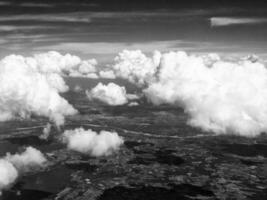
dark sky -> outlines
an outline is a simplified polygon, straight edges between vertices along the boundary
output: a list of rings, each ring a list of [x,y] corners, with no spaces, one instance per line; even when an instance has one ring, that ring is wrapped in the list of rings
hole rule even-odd
[[[262,0],[9,0],[5,1],[15,4],[26,3],[32,2],[30,3],[51,4],[61,4],[61,6],[68,4],[76,4],[77,6],[87,4],[98,4],[100,9],[111,10],[126,10],[155,9],[159,9],[163,8],[168,9],[194,8],[202,8],[222,7],[233,7],[233,6],[246,8],[256,8],[256,7],[260,8],[267,5],[266,1]]]
[[[267,1],[253,0],[185,0],[181,1],[161,0],[134,0],[130,1],[122,0],[26,0],[0,0],[0,51],[2,56],[12,53],[23,54],[30,54],[41,51],[54,50],[73,53],[88,57],[103,57],[116,54],[123,49],[140,49],[146,52],[150,52],[156,49],[164,51],[171,50],[184,50],[192,52],[209,52],[230,53],[234,55],[255,53],[265,56],[267,47],[266,37],[267,33]]]
[[[230,11],[235,9],[239,9],[244,11],[244,13],[266,16],[267,14],[267,0],[0,0],[1,7],[0,8],[1,14],[29,13],[43,13],[47,12],[51,13],[58,12],[89,11],[138,11],[169,10],[175,10],[177,11],[187,9],[208,9],[210,10],[225,9]]]

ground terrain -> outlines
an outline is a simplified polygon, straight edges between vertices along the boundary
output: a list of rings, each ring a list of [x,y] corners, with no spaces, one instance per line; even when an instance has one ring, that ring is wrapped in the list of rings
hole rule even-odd
[[[37,200],[42,199],[75,200],[154,200],[195,199],[265,199],[267,195],[267,138],[264,134],[256,138],[247,138],[230,135],[217,136],[186,125],[187,117],[181,109],[165,105],[156,107],[144,102],[139,106],[133,107],[124,106],[110,107],[97,102],[89,102],[83,92],[70,92],[64,95],[79,111],[79,115],[67,118],[65,126],[60,130],[53,127],[51,136],[46,142],[38,137],[47,123],[46,119],[37,117],[27,120],[17,120],[0,123],[0,155],[4,156],[7,151],[14,153],[28,146],[32,146],[42,151],[49,160],[48,166],[44,169],[25,174],[19,178],[15,185],[3,193],[0,200]],[[68,150],[60,141],[60,134],[65,130],[80,127],[96,130],[115,130],[126,141],[119,151],[107,157],[92,157]]]

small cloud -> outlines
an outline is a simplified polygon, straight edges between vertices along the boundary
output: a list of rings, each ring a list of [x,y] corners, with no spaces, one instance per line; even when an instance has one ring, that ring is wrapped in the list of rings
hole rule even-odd
[[[100,82],[94,88],[89,91],[86,91],[86,94],[89,100],[91,100],[95,99],[100,101],[111,106],[114,106],[123,105],[129,102],[130,101],[136,100],[140,98],[138,95],[134,94],[127,94],[124,86],[120,86],[112,82],[106,85],[105,85]]]
[[[130,107],[138,106],[140,104],[137,102],[132,102],[127,105]]]
[[[116,77],[116,76],[112,70],[103,70],[99,72],[99,76],[102,78],[109,79],[115,79]]]
[[[86,91],[86,94],[89,99],[96,99],[100,101],[109,105],[115,106],[119,105],[123,105],[127,103],[128,102],[127,95],[125,87],[122,87],[114,83],[110,83],[106,85],[102,84],[103,83],[99,83],[90,91]]]
[[[98,157],[99,156],[106,156],[111,154],[115,151],[119,149],[119,148],[123,143],[123,139],[115,132],[104,131],[102,130],[99,134],[95,132],[90,129],[85,131],[82,127],[77,129],[71,130],[66,130],[63,134],[63,142],[66,143],[69,149],[72,150],[86,154],[87,154]]]
[[[49,123],[44,127],[43,132],[39,137],[41,140],[48,140],[49,137],[51,132],[52,125]]]
[[[267,18],[250,18],[232,17],[211,17],[210,20],[210,26],[213,27],[226,26],[235,25],[250,24],[254,24],[267,23]]]

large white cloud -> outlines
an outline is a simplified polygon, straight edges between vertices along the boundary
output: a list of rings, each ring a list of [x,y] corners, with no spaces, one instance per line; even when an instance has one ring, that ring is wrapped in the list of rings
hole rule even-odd
[[[4,158],[0,159],[0,196],[2,190],[7,188],[13,184],[15,182],[19,175],[29,171],[30,170],[35,170],[35,169],[40,167],[44,167],[47,161],[43,154],[38,150],[32,147],[28,147],[25,151],[20,154],[16,154],[12,155],[8,153]]]
[[[106,85],[102,84],[103,83],[98,83],[94,88],[89,91],[86,91],[87,97],[90,99],[96,99],[109,105],[113,105],[113,106],[126,104],[128,101],[125,87],[122,86],[122,87],[114,83],[110,83]]]
[[[95,132],[90,129],[89,130],[85,130],[82,128],[76,128],[78,129],[70,130],[66,130],[63,134],[63,140],[67,145],[69,149],[94,156],[102,156],[109,155],[115,151],[119,149],[119,148],[123,143],[123,139],[115,132],[104,131],[100,131],[100,133]]]
[[[146,56],[140,51],[133,51],[123,50],[115,59],[115,64],[109,66],[116,76],[127,80],[143,88],[143,92],[149,101],[156,105],[163,104],[172,104],[178,106],[182,106],[189,117],[188,123],[193,126],[199,127],[207,131],[212,131],[219,134],[227,134],[232,133],[247,136],[255,136],[267,131],[267,104],[265,100],[267,97],[267,69],[257,57],[242,57],[233,59],[229,57],[222,58],[218,55],[213,53],[204,55],[189,55],[185,52],[174,52],[164,53],[156,52],[150,57]]]
[[[221,61],[218,56],[200,56],[188,55],[184,52],[171,52],[162,55],[161,62],[157,77],[157,81],[150,83],[149,87],[143,91],[149,100],[156,105],[166,103],[184,107],[185,111],[190,117],[188,124],[199,127],[207,131],[212,131],[218,133],[233,133],[248,136],[255,136],[267,130],[267,105],[266,101],[267,95],[267,70],[265,66],[258,62],[252,62],[248,60],[243,61],[231,62]]]
[[[64,116],[75,114],[77,111],[63,98],[57,93],[60,91],[66,91],[67,89],[64,81],[56,75],[41,74],[36,68],[36,66],[31,58],[26,58],[22,56],[11,55],[11,56],[6,57],[0,61],[0,121],[4,121],[19,117],[25,118],[30,116],[31,114],[48,117],[58,125],[62,125],[64,122]]]

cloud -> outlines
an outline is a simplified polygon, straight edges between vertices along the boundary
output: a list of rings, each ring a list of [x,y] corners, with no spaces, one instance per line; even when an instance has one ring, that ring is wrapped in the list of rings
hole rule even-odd
[[[50,123],[46,123],[48,124],[44,127],[43,132],[39,137],[41,140],[48,140],[48,139],[50,135],[52,126]]]
[[[99,76],[102,78],[109,79],[115,79],[116,77],[116,76],[112,70],[102,70],[99,72]]]
[[[73,90],[78,93],[84,90],[83,89],[80,85],[75,85],[75,88],[74,86]]]
[[[5,160],[6,160],[13,164],[18,171],[21,172],[28,172],[32,170],[32,169],[36,169],[38,167],[42,167],[47,161],[43,154],[38,150],[32,147],[27,147],[25,151],[23,153],[19,154],[12,155],[8,153],[5,158]]]
[[[130,107],[138,106],[140,104],[137,102],[131,102],[127,105]]]
[[[244,18],[238,17],[211,17],[210,19],[210,23],[211,27],[225,26],[236,25],[240,25],[245,24],[249,25],[250,24],[254,24],[267,23],[267,18],[248,18],[242,17]]]
[[[212,131],[219,134],[236,134],[246,136],[255,136],[267,131],[267,106],[266,102],[267,94],[267,70],[265,66],[258,62],[247,60],[233,62],[220,60],[219,56],[214,55],[200,56],[189,55],[184,52],[170,52],[162,55],[159,70],[157,73],[157,80],[149,84],[148,88],[144,89],[145,96],[153,103],[157,105],[166,103],[184,107],[185,112],[189,115],[189,124],[207,131]]]
[[[92,60],[83,61],[80,65],[78,70],[81,74],[85,74],[92,73],[96,72],[96,65],[98,64],[96,60],[94,59],[90,59]]]
[[[36,149],[32,147],[28,147],[25,151],[20,154],[16,154],[12,155],[8,153],[4,158],[0,159],[0,196],[3,189],[7,189],[9,187],[15,182],[19,175],[20,175],[31,170],[35,170],[37,168],[44,167],[44,165],[47,161],[43,154],[39,151]]]
[[[131,82],[141,86],[149,82],[153,79],[158,67],[161,55],[161,53],[157,51],[155,51],[152,57],[153,58],[150,58],[143,54],[140,50],[132,51],[124,50],[116,57],[115,58],[115,64],[111,66],[116,76],[122,78],[129,80]]]
[[[0,121],[4,121],[13,119],[17,117],[26,118],[30,117],[32,114],[40,116],[44,116],[49,118],[59,126],[63,124],[65,116],[75,114],[78,112],[62,97],[58,94],[69,90],[69,88],[64,81],[63,76],[71,76],[93,78],[99,78],[96,67],[98,63],[95,59],[83,60],[80,57],[69,54],[63,55],[54,51],[48,51],[50,52],[37,54],[31,57],[26,57],[14,55],[8,56],[1,60],[0,65],[0,113]]]
[[[5,16],[1,16],[0,21],[3,22],[22,21],[27,21],[46,22],[67,22],[86,23],[90,23],[91,21],[91,17],[85,14],[79,13],[67,13],[63,14],[59,13],[61,14],[37,14],[39,15],[34,14],[30,14],[14,15]]]
[[[215,53],[209,54],[190,55],[183,51],[164,53],[156,51],[149,57],[139,50],[124,50],[116,56],[113,63],[108,65],[104,68],[97,68],[98,62],[93,59],[85,61],[78,57],[69,54],[63,55],[57,52],[50,52],[36,55],[32,57],[10,56],[3,59],[0,63],[0,120],[4,121],[18,117],[26,118],[33,114],[48,117],[59,125],[64,123],[64,116],[76,113],[75,109],[63,98],[58,93],[69,90],[61,76],[78,76],[96,78],[123,78],[140,87],[148,100],[155,105],[164,104],[170,104],[183,108],[189,118],[187,123],[193,126],[198,127],[206,131],[210,131],[220,134],[236,134],[246,136],[255,136],[267,130],[267,105],[264,100],[267,96],[267,71],[261,59],[256,56],[242,57],[221,57]],[[126,89],[114,83],[105,84],[100,83],[91,90],[86,92],[89,99],[96,99],[110,105],[123,105],[139,98],[139,96],[127,94]]]
[[[119,149],[119,148],[123,143],[123,139],[115,132],[104,131],[100,131],[100,133],[95,132],[90,129],[85,131],[82,127],[77,129],[71,130],[66,130],[63,134],[63,142],[66,143],[68,148],[75,151],[94,156],[106,156],[111,154],[115,151]]]
[[[99,11],[87,11],[79,12],[79,11],[60,13],[52,13],[48,14],[46,13],[18,14],[6,16],[1,16],[0,21],[27,21],[50,22],[72,22],[85,23],[98,22],[103,20],[107,20],[125,22],[130,23],[128,22],[144,21],[144,18],[148,22],[157,22],[160,20],[173,20],[175,21],[185,17],[198,16],[205,14],[208,14],[204,11],[196,10],[189,9],[191,10],[186,10],[179,12],[167,12],[157,11],[153,12],[149,11],[141,11],[133,12],[135,11],[127,12],[124,11],[120,12],[116,11],[112,12],[103,11],[97,12]],[[21,7],[39,7],[48,8],[54,6],[77,6],[77,3],[59,3],[59,5],[55,2],[51,4],[41,3],[22,3],[20,4],[16,3],[16,6]],[[97,6],[97,4],[83,3],[78,6],[87,7]],[[213,13],[216,14],[217,12]]]
[[[81,77],[94,78],[98,78],[96,66],[98,65],[98,63],[95,59],[83,60],[79,57],[74,55],[68,54],[63,55],[58,52],[54,51],[50,51],[48,52],[34,55],[31,59],[33,64],[34,64],[38,71],[42,73],[56,73],[60,75],[66,76]]]
[[[222,57],[215,53],[196,55],[190,55],[182,51],[165,53],[155,52],[150,58],[140,51],[131,51],[125,50],[116,57],[113,65],[109,65],[111,70],[117,77],[125,79],[141,88],[146,98],[152,103],[156,105],[165,104],[170,104],[179,107],[183,107],[185,112],[189,116],[188,124],[206,131],[211,131],[217,134],[235,134],[245,136],[256,136],[263,132],[267,132],[267,104],[264,102],[267,97],[267,68],[256,55],[236,58]],[[103,98],[105,92],[100,92],[99,99]],[[125,99],[130,100],[128,95]]]
[[[18,176],[18,173],[15,167],[9,162],[3,159],[0,159],[0,196],[2,190],[7,188],[8,187],[13,183],[14,183]]]
[[[0,121],[10,120],[18,117],[23,118],[28,118],[33,114],[35,115],[48,117],[58,125],[62,125],[64,122],[64,116],[76,114],[77,112],[64,98],[60,96],[58,92],[66,91],[67,87],[62,79],[56,75],[48,75],[43,73],[40,69],[42,65],[38,65],[36,60],[30,57],[26,58],[22,56],[11,55],[11,56],[6,57],[0,61]]]
[[[68,74],[69,76],[78,77],[83,77],[95,79],[99,78],[99,77],[96,73],[97,71],[96,66],[98,65],[98,61],[97,63],[96,59],[89,59],[91,60],[81,61],[75,69],[75,67],[70,69],[69,70]]]
[[[50,73],[46,74],[46,78],[50,86],[55,89],[59,92],[63,93],[68,91],[69,89],[69,88],[66,84],[63,78],[59,74],[53,73],[48,74]]]
[[[32,63],[35,64],[39,71],[43,73],[58,73],[62,74],[67,73],[76,68],[76,69],[81,65],[82,61],[78,56],[74,56],[70,54],[62,55],[58,52],[54,51],[50,51],[46,53],[37,54],[32,58],[31,59]]]
[[[100,101],[109,105],[115,106],[120,105],[126,104],[128,101],[125,87],[122,87],[113,83],[108,83],[110,84],[105,85],[101,83],[98,83],[94,88],[89,91],[86,91],[87,97],[90,99],[96,99]]]

